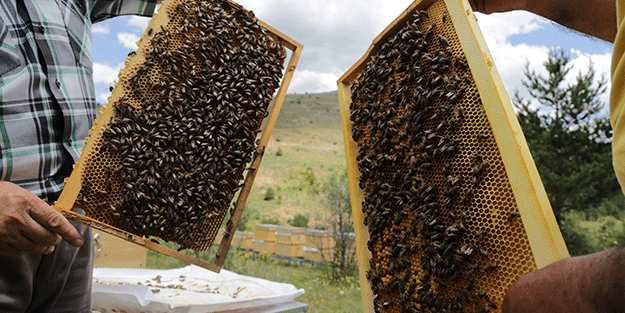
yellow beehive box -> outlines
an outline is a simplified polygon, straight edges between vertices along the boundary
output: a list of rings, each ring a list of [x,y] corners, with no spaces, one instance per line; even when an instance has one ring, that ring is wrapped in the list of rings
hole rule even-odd
[[[243,248],[244,243],[246,238],[244,233],[240,232],[237,231],[233,236],[232,243],[233,246],[237,248]]]
[[[244,235],[245,238],[244,239],[241,247],[240,248],[247,250],[252,250],[253,246],[253,244],[252,240],[254,239],[254,235],[256,235],[252,232],[245,232]]]
[[[284,243],[276,242],[274,252],[275,255],[286,257],[295,258],[302,258],[304,254],[303,245],[304,244],[298,244]]]
[[[318,248],[325,249],[334,248],[336,244],[334,237],[332,232],[324,230],[306,230],[305,246]]]
[[[283,227],[285,228],[280,228],[275,231],[276,239],[276,243],[292,244],[299,245],[305,244],[306,240],[306,229],[297,227]]]
[[[94,266],[97,267],[132,268],[146,268],[147,249],[144,248],[112,235],[102,232],[94,231],[95,251],[95,261]]]
[[[307,246],[303,246],[302,251],[303,249],[303,258],[306,260],[319,263],[329,263],[333,260],[334,252],[334,248],[320,248]]]
[[[261,253],[273,254],[276,246],[275,241],[266,241],[254,238],[254,239],[250,240],[252,241],[252,250],[256,252]]]
[[[375,38],[365,55],[337,81],[344,140],[364,312],[381,311],[381,304],[387,303],[384,309],[393,312],[410,307],[425,311],[438,311],[442,308],[433,299],[454,299],[468,290],[475,295],[468,301],[450,306],[456,311],[482,311],[488,308],[499,308],[508,288],[519,276],[568,256],[567,250],[510,100],[467,0],[417,0]],[[414,288],[432,296],[414,297]]]
[[[266,224],[258,224],[260,225],[255,225],[255,239],[266,241],[270,241],[274,242],[276,241],[276,237],[275,233],[278,228],[282,227],[278,225]]]

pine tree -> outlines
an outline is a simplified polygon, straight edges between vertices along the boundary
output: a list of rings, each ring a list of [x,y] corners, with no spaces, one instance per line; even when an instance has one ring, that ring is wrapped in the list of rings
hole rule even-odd
[[[526,79],[523,83],[527,88],[534,102],[522,98],[517,91],[513,101],[517,109],[517,115],[547,193],[556,218],[561,225],[562,213],[570,210],[583,211],[594,208],[606,197],[612,196],[620,190],[611,162],[611,144],[612,132],[608,119],[602,111],[604,106],[599,97],[606,91],[606,80],[604,76],[596,80],[594,68],[590,63],[586,72],[580,72],[574,83],[565,86],[565,79],[571,70],[569,63],[570,57],[561,50],[552,50],[544,66],[548,73],[546,77],[536,73],[527,66],[524,72]]]

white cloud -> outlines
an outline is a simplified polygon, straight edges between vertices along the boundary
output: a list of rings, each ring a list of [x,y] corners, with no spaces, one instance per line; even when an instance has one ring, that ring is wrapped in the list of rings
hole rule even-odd
[[[486,15],[479,13],[475,13],[481,30],[491,41],[493,40],[498,42],[507,41],[510,36],[515,35],[526,34],[541,29],[546,24],[550,23],[549,21],[541,17],[528,12],[520,11]]]
[[[476,13],[479,25],[495,64],[509,95],[512,97],[517,90],[522,91],[526,88],[521,84],[524,77],[523,72],[527,64],[530,70],[541,71],[542,64],[548,56],[549,48],[545,46],[521,44],[513,45],[509,40],[511,36],[528,33],[532,30],[538,30],[545,21],[537,16],[526,12],[522,12],[517,11],[503,14],[495,14],[487,15]],[[521,91],[521,95],[527,95],[527,94]]]
[[[311,70],[298,70],[295,71],[287,92],[292,93],[311,92],[311,93],[332,91],[337,89],[337,81],[339,76],[332,73],[309,71]]]
[[[99,23],[92,26],[92,33],[95,34],[109,34],[110,32],[110,28],[109,24],[101,23]]]
[[[579,50],[571,50],[570,52],[572,61],[570,63],[573,67],[566,81],[569,84],[574,82],[579,73],[586,73],[589,65],[592,63],[593,68],[595,71],[595,80],[598,80],[603,75],[607,82],[607,92],[603,94],[600,98],[606,105],[605,110],[609,109],[607,105],[609,102],[609,91],[611,87],[610,69],[611,67],[611,52],[603,54],[591,54],[585,53]],[[574,55],[576,58],[572,59]]]
[[[110,92],[106,92],[104,93],[100,93],[97,95],[96,102],[101,104],[108,103],[108,99],[111,95],[111,93]]]
[[[389,1],[381,6],[379,1],[371,0],[349,0],[339,1],[329,0],[294,2],[290,0],[240,0],[240,4],[253,11],[258,18],[297,41],[305,46],[297,68],[314,72],[334,73],[335,68],[345,71],[365,53],[375,37],[412,2],[405,0]]]
[[[94,63],[93,69],[95,74],[93,75],[95,84],[102,83],[110,85],[114,84],[118,77],[118,74],[123,65],[119,64],[115,66],[111,66],[107,64],[99,63]]]
[[[136,27],[139,31],[143,32],[148,26],[150,21],[150,17],[135,16],[131,16],[128,20],[127,25],[129,26]]]
[[[531,98],[522,83],[525,78],[523,73],[526,64],[531,71],[546,75],[543,64],[547,59],[551,46],[549,42],[534,45],[524,44],[512,44],[510,40],[511,36],[528,33],[539,30],[550,21],[526,12],[508,12],[510,13],[485,15],[477,13],[478,23],[487,43],[490,52],[509,95],[513,97],[516,90],[525,99]],[[570,50],[570,64],[573,68],[565,81],[565,86],[573,82],[580,71],[585,72],[591,59],[598,78],[603,74],[609,79],[610,75],[611,51],[601,54],[591,54],[585,53],[580,50]],[[600,98],[607,104],[609,100],[609,91]]]
[[[117,37],[119,42],[123,47],[131,49],[136,50],[138,46],[136,44],[140,37],[137,35],[132,33],[124,32],[118,32]]]
[[[109,87],[114,86],[118,78],[118,74],[122,68],[123,64],[119,64],[115,66],[110,65],[101,63],[94,63],[94,82],[96,86],[96,91],[105,90],[107,92],[101,92],[97,93],[96,101],[99,103],[107,103],[108,97],[112,94],[108,89]]]

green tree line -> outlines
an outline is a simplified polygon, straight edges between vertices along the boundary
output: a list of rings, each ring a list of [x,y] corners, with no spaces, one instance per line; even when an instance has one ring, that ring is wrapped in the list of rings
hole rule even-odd
[[[523,83],[532,99],[524,99],[517,90],[513,99],[518,119],[539,172],[557,221],[562,230],[571,255],[593,252],[599,248],[589,246],[584,234],[569,227],[572,221],[565,216],[575,216],[569,213],[583,213],[577,216],[596,216],[602,205],[620,193],[620,188],[616,179],[612,165],[611,145],[612,131],[607,114],[600,96],[606,92],[607,82],[605,77],[597,77],[592,63],[577,75],[572,83],[566,84],[566,79],[572,69],[569,55],[560,50],[552,50],[544,64],[546,75],[534,72],[526,65]],[[613,213],[604,211],[599,214]]]

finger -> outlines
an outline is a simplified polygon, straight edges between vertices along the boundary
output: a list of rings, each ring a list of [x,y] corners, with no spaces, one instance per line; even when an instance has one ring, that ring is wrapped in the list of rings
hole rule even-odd
[[[61,239],[60,235],[50,230],[43,226],[38,222],[34,220],[31,216],[28,216],[24,222],[24,229],[21,230],[23,236],[36,243],[47,246],[53,246],[58,244]]]
[[[2,254],[11,255],[23,255],[28,253],[23,251],[22,251],[11,244],[5,243],[4,245],[0,246],[0,251],[2,251]]]
[[[82,236],[78,231],[63,215],[43,202],[37,207],[30,211],[30,213],[33,219],[49,230],[59,235],[70,244],[76,247],[80,247],[85,242]]]
[[[33,241],[29,239],[25,236],[23,232],[18,231],[13,234],[13,240],[9,244],[14,248],[19,250],[21,254],[31,253],[42,254],[49,249],[49,245],[43,245]]]
[[[54,252],[55,248],[54,244],[53,246],[46,247],[48,248],[43,252],[41,253],[44,254],[49,254],[53,252]]]

